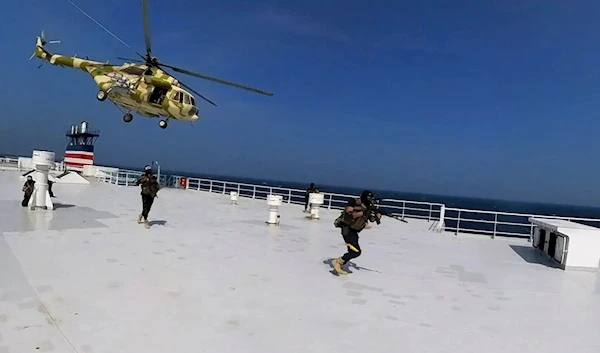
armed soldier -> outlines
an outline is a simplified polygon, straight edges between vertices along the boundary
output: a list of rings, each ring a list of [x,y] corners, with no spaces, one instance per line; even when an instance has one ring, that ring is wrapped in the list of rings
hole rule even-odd
[[[364,190],[359,198],[354,199],[350,199],[345,209],[339,217],[334,221],[334,225],[341,229],[341,233],[346,244],[348,251],[340,258],[333,259],[333,265],[336,272],[342,275],[347,275],[347,272],[341,268],[351,260],[361,255],[361,250],[358,243],[359,237],[358,233],[364,229],[369,221],[380,223],[381,213],[373,208],[373,195],[369,190]]]
[[[315,188],[314,183],[311,183],[309,187],[307,189],[305,195],[305,205],[304,212],[306,213],[307,211],[309,199],[310,192],[311,193],[315,192]]]
[[[35,182],[32,177],[31,175],[28,175],[26,181],[23,186],[22,190],[24,193],[23,199],[21,204],[23,207],[27,207],[30,199],[34,191],[35,187]]]
[[[142,214],[138,218],[138,224],[144,223],[146,229],[150,227],[148,220],[148,215],[152,206],[155,197],[157,197],[157,194],[160,188],[155,175],[152,174],[152,170],[150,166],[145,166],[144,174],[139,177],[135,185],[141,185],[141,189],[142,203],[143,207]]]

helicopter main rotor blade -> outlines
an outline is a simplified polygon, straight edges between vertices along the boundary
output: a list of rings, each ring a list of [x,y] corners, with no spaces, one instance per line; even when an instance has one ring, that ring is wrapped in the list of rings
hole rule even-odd
[[[255,88],[224,80],[196,73],[183,69],[161,63],[159,65],[170,68],[175,71],[184,74],[204,79],[215,82],[234,87],[239,88],[261,94],[269,96],[273,96],[273,93],[268,92]]]
[[[149,22],[148,5],[147,0],[142,0],[142,7],[143,21],[145,40],[146,49],[147,57],[150,58],[152,57],[151,52],[150,32],[149,27]]]
[[[82,9],[78,6],[71,0],[66,0],[71,4],[91,20],[117,40],[125,46],[131,50],[143,59],[145,60],[145,57],[140,54],[137,52],[129,45],[113,33]]]
[[[199,93],[189,86],[180,81],[179,80],[180,85],[194,93],[195,95],[199,97],[216,107],[218,105],[213,102]]]

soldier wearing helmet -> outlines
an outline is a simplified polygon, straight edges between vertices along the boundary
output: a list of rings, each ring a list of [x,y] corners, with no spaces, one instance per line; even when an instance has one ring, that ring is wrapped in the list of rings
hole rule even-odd
[[[350,199],[345,209],[339,217],[334,222],[335,226],[341,228],[341,233],[346,244],[348,251],[340,258],[333,259],[333,264],[335,271],[339,274],[345,275],[348,273],[341,268],[351,260],[361,255],[361,250],[358,242],[359,238],[358,234],[366,227],[369,220],[373,221],[370,216],[369,208],[373,203],[373,193],[368,190],[364,190],[359,198]],[[375,217],[379,220],[381,219],[381,213],[376,213]]]
[[[34,191],[35,187],[35,182],[30,174],[29,176],[28,174],[26,181],[23,186],[22,190],[24,193],[23,199],[21,203],[23,207],[27,207],[30,199]]]
[[[144,174],[139,177],[135,185],[141,186],[142,205],[143,207],[142,214],[139,215],[138,220],[138,224],[144,223],[145,227],[149,229],[148,215],[152,206],[155,197],[157,197],[157,193],[160,188],[156,176],[152,174],[152,168],[149,166],[145,166],[144,170]]]

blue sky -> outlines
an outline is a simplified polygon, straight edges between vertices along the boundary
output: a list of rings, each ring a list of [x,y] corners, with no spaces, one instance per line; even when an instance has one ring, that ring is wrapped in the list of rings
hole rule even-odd
[[[364,1],[149,1],[153,53],[166,63],[273,91],[274,97],[266,97],[190,77],[178,77],[220,105],[216,108],[199,101],[201,121],[194,125],[172,121],[166,130],[159,129],[158,120],[135,117],[131,124],[123,123],[121,112],[108,102],[97,102],[92,78],[81,72],[44,65],[40,70],[38,60],[27,61],[42,28],[49,39],[60,39],[63,43],[48,47],[52,52],[120,63],[116,56],[134,57],[132,53],[64,0],[34,0],[4,3],[0,23],[0,48],[4,56],[0,89],[3,99],[3,126],[0,130],[0,152],[27,154],[34,148],[64,153],[64,132],[71,124],[86,120],[102,132],[95,149],[98,162],[141,166],[156,158],[164,168],[230,175],[431,193],[549,202],[600,205],[597,183],[600,170],[597,158],[600,105],[599,98],[600,29],[598,1],[369,1],[367,8]],[[75,2],[141,53],[144,49],[140,1],[80,0]]]

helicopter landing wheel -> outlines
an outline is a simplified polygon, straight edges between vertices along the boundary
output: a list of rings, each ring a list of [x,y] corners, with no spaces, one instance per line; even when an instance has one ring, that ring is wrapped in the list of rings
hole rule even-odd
[[[101,90],[99,92],[98,90],[97,96],[96,96],[99,101],[104,101],[107,97],[107,93],[105,91]]]
[[[126,114],[125,114],[123,118],[124,122],[128,123],[132,121],[133,119],[133,115],[129,113],[128,113]]]
[[[163,129],[166,129],[168,125],[166,120],[161,120],[159,123],[159,127]]]

